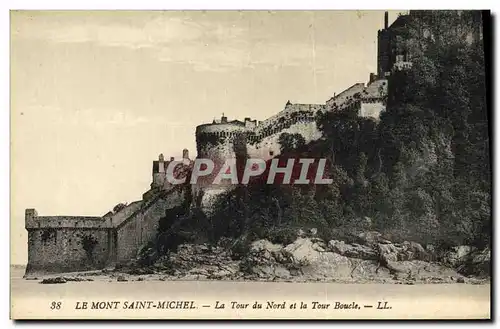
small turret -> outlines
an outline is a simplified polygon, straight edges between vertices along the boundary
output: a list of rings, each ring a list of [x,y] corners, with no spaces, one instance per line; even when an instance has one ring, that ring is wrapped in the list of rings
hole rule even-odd
[[[252,129],[256,127],[256,120],[251,120],[251,118],[250,117],[246,117],[245,119],[244,117],[244,123],[246,128]]]
[[[189,153],[188,149],[183,149],[183,159],[188,159],[189,161]]]
[[[166,164],[167,164],[164,159],[164,155],[163,154],[159,154],[158,159],[157,161],[153,161],[153,168],[152,172],[153,180],[151,186],[152,188],[159,187],[163,186],[165,180]]]

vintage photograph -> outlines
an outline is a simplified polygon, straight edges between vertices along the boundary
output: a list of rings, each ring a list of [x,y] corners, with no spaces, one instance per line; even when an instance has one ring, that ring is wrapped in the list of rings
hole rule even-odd
[[[11,238],[11,319],[491,319],[492,164],[491,25],[490,11],[468,10],[345,11],[333,10],[297,11],[166,11],[77,11],[22,10],[10,12]]]

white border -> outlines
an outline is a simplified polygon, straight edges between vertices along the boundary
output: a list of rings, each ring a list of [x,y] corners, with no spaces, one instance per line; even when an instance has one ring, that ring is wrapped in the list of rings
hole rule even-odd
[[[11,3],[6,8],[15,9],[83,9],[87,10],[96,9],[126,9],[149,10],[153,9],[188,10],[200,9],[213,10],[221,9],[224,10],[294,10],[332,9],[341,10],[385,10],[428,9],[488,9],[495,5],[495,1],[482,0],[470,1],[466,0],[444,1],[420,0],[396,1],[392,0],[386,1],[377,1],[355,0],[339,2],[340,1],[316,0],[290,0],[286,1],[270,0],[243,0],[238,1],[222,0],[214,0],[210,1],[202,0],[188,0],[172,2],[153,0],[132,1],[128,0],[118,1],[101,1],[97,0],[77,1],[45,0],[42,5],[39,1],[29,0],[20,0],[18,1],[4,1],[1,5]]]
[[[376,9],[380,10],[387,9],[395,10],[416,9],[492,9],[494,16],[498,11],[499,1],[469,0],[439,1],[426,0],[410,1],[365,1],[357,0],[343,1],[294,0],[280,1],[263,0],[243,1],[230,1],[216,0],[208,1],[196,0],[170,2],[162,1],[130,1],[126,0],[116,1],[91,0],[83,1],[41,1],[23,1],[2,1],[0,5],[2,9],[0,13],[0,33],[2,41],[1,54],[2,58],[0,73],[2,80],[2,87],[0,93],[0,100],[3,108],[0,112],[0,143],[1,147],[0,168],[3,178],[0,190],[0,210],[4,227],[1,231],[0,239],[4,244],[1,250],[3,262],[2,273],[2,308],[5,312],[1,319],[8,319],[10,307],[8,297],[10,293],[9,283],[10,279],[9,270],[10,260],[10,228],[5,227],[9,224],[9,200],[10,191],[9,162],[10,158],[9,145],[9,93],[9,10],[22,9],[133,9],[141,10],[150,9],[167,9],[176,10],[205,9],[209,10],[220,9],[243,9],[247,10],[268,9],[278,10],[333,9],[341,10],[352,9]],[[330,326],[351,327],[354,323],[334,323],[324,322],[323,325]],[[112,323],[89,323],[94,327],[103,327]],[[274,326],[278,323],[265,324],[261,323],[251,323],[256,326]],[[494,133],[495,154],[499,153],[497,139]],[[494,95],[500,95],[498,81],[495,85]],[[495,24],[494,43],[498,42],[497,26]],[[62,327],[73,327],[78,323],[63,323]],[[494,126],[499,127],[499,116],[495,115]],[[498,204],[498,196],[495,192],[493,204]],[[495,237],[497,237],[499,224],[495,224]],[[495,78],[500,68],[495,64]],[[130,325],[140,327],[145,323],[135,323]],[[159,323],[158,325],[177,325],[173,323]],[[495,264],[498,262],[497,253],[494,252]],[[498,314],[496,302],[493,314]],[[5,327],[15,325],[11,320]],[[30,327],[36,323],[23,324]],[[371,327],[377,323],[366,323]],[[300,324],[308,326],[309,322]],[[499,182],[495,177],[496,186]],[[415,323],[406,325],[412,327]],[[470,323],[471,328],[476,324]],[[221,323],[212,323],[213,326]],[[427,322],[425,325],[434,325]],[[196,324],[189,324],[188,327]]]

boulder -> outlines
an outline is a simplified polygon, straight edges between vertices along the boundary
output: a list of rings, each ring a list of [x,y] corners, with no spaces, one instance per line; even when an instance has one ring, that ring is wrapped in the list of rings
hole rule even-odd
[[[351,259],[352,269],[351,274],[351,278],[358,282],[387,282],[393,279],[388,268],[379,265],[381,264],[377,261],[371,260],[355,259]]]
[[[63,279],[67,282],[76,282],[87,281],[89,280],[79,277],[63,277]]]
[[[404,241],[402,245],[401,246],[400,251],[398,257],[399,260],[423,260],[428,261],[430,260],[430,256],[429,254],[419,243],[413,242]]]
[[[319,252],[316,256],[307,260],[307,263],[302,263],[301,273],[310,279],[331,280],[347,279],[351,278],[351,273],[353,268],[351,261],[347,257],[331,252]]]
[[[123,269],[121,272],[131,275],[139,275],[154,274],[155,272],[152,268],[148,267],[130,267],[132,268]]]
[[[263,255],[267,255],[268,259],[270,256],[271,258],[273,253],[280,252],[283,247],[279,244],[274,244],[271,242],[265,239],[261,239],[253,242],[250,247],[250,252],[253,253],[262,253]]]
[[[216,269],[212,269],[211,271],[206,267],[198,267],[189,271],[188,274],[194,275],[198,275],[207,276],[211,273],[209,272],[214,272],[215,270]]]
[[[290,255],[293,262],[293,267],[300,269],[301,274],[311,279],[328,279],[345,278],[350,277],[352,266],[348,258],[333,252],[327,251],[322,240],[318,239],[298,238],[294,243],[290,244],[284,248],[284,252]]]
[[[379,260],[383,261],[384,262],[394,262],[398,261],[398,255],[400,251],[394,244],[378,244],[377,247],[378,248]]]
[[[242,271],[248,274],[255,275],[260,278],[273,279],[287,279],[294,275],[313,280],[322,279],[330,279],[336,277],[349,277],[351,268],[348,258],[332,252],[328,251],[324,243],[321,239],[313,238],[299,238],[284,248],[282,246],[273,244],[265,240],[260,240],[253,243],[250,249],[250,253],[241,264]]]
[[[383,237],[382,234],[376,231],[366,231],[368,232],[363,232],[358,234],[357,236],[361,241],[363,244],[367,245],[384,244],[388,244],[392,242],[388,240]]]
[[[329,249],[334,252],[346,257],[363,259],[370,260],[378,260],[378,255],[376,251],[370,247],[354,243],[352,244],[348,244],[343,241],[331,240],[328,244]]]
[[[219,246],[213,247],[203,244],[201,245],[185,244],[178,246],[177,252],[170,255],[169,263],[169,267],[174,268],[182,272],[187,272],[194,268],[211,265],[217,266],[220,265],[233,262],[229,250]]]
[[[431,244],[427,244],[425,247],[425,250],[429,253],[436,253],[436,248],[435,246]]]
[[[232,263],[222,264],[218,264],[216,269],[212,271],[209,271],[210,274],[204,274],[210,279],[229,279],[233,278],[238,275],[239,269],[239,262],[230,262]]]
[[[415,242],[410,242],[406,241],[401,244],[394,244],[390,243],[384,244],[378,244],[377,247],[379,256],[379,260],[383,263],[402,261],[407,261],[418,260],[429,261],[430,257],[427,251],[419,244]]]
[[[474,270],[473,273],[474,274],[481,276],[489,276],[491,275],[490,271],[491,267],[491,252],[490,248],[487,248],[477,253],[473,256],[472,261],[472,266]]]
[[[188,273],[180,275],[176,278],[185,281],[197,281],[206,279],[206,277],[202,275],[195,275]]]
[[[292,258],[294,262],[299,263],[307,263],[311,261],[315,261],[319,254],[319,253],[326,252],[326,249],[323,241],[319,239],[302,238],[298,238],[295,242],[286,246],[283,250],[284,253]]]
[[[278,277],[281,278],[286,278],[290,276],[290,274],[285,264],[290,263],[291,261],[288,255],[283,252],[283,247],[278,244],[274,244],[267,240],[263,239],[255,241],[251,244],[249,252],[240,264],[240,270],[248,275],[255,276],[259,278],[274,279]]]
[[[403,281],[404,284],[408,281],[426,283],[449,283],[454,282],[454,279],[462,276],[453,269],[436,263],[431,263],[419,260],[413,260],[411,261],[404,261],[394,262],[390,264],[393,268],[394,280]]]
[[[472,275],[480,277],[488,277],[492,274],[490,273],[491,265],[491,251],[489,247],[485,249],[480,251],[479,250],[471,252],[467,257],[457,268],[459,272],[465,275]]]
[[[120,282],[126,282],[129,280],[127,279],[122,275],[121,275],[117,277],[117,281]]]
[[[283,247],[279,244],[274,244],[267,240],[263,239],[255,241],[251,244],[249,252],[247,259],[253,259],[254,263],[259,264],[264,264],[264,265],[277,262],[281,263],[285,263],[287,260],[287,256],[283,252]]]
[[[39,283],[44,284],[62,284],[68,282],[62,277],[56,277],[52,278],[48,278],[44,279]]]
[[[276,264],[268,265],[256,265],[251,268],[251,274],[253,274],[261,278],[273,279],[278,278],[286,279],[291,277],[290,271],[282,265]]]
[[[443,258],[443,263],[450,265],[453,267],[456,267],[465,262],[467,258],[471,253],[471,252],[475,250],[470,246],[463,245],[461,246],[457,246],[452,248],[450,251],[446,252]]]

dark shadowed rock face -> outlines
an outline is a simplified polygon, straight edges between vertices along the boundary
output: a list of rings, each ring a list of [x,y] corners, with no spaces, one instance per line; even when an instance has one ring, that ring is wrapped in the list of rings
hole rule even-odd
[[[185,279],[202,280],[206,279],[223,280],[235,279],[239,273],[239,261],[232,260],[230,252],[227,249],[220,246],[210,246],[205,244],[199,245],[185,244],[178,247],[177,253],[172,253],[169,258],[170,266],[173,271],[174,276]]]
[[[347,257],[368,260],[378,260],[378,255],[376,251],[368,246],[362,245],[356,243],[348,244],[343,241],[332,240],[328,242],[328,246],[331,251]]]
[[[444,254],[443,259],[442,258],[443,263],[453,266],[457,266],[464,262],[466,258],[470,255],[470,253],[474,251],[473,247],[467,246],[456,246]]]
[[[44,279],[39,283],[44,284],[62,284],[67,282],[67,280],[62,277],[56,277],[54,278],[48,278]]]
[[[460,262],[457,267],[459,272],[464,275],[469,275],[480,277],[482,278],[491,276],[491,248],[487,248],[483,250],[477,250],[473,251],[466,256],[462,258]]]
[[[471,270],[472,268],[471,274],[477,275],[480,276],[489,276],[491,275],[490,271],[491,267],[491,252],[490,248],[486,248],[485,250],[478,252],[472,257],[472,262]]]
[[[129,280],[125,278],[126,277],[121,275],[117,277],[117,281],[120,282],[126,282]]]
[[[468,257],[474,250],[472,247],[463,245],[462,246],[458,246],[454,247],[449,251],[444,254],[442,261],[444,263],[454,267],[459,265],[465,262]]]

